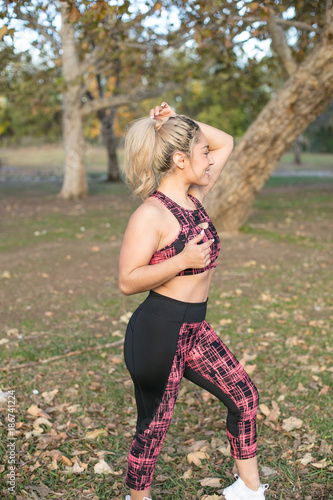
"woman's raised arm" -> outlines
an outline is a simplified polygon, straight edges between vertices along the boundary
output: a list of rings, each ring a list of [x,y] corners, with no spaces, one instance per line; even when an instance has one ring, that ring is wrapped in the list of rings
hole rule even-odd
[[[210,180],[208,186],[190,186],[189,193],[202,200],[212,188],[218,179],[231,154],[233,147],[233,137],[225,132],[209,125],[196,121],[204,135],[205,135],[209,146],[209,151],[214,162],[210,169]]]

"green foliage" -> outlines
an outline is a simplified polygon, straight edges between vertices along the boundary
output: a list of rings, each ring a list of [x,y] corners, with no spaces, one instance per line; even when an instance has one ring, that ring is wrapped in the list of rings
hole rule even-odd
[[[61,135],[61,98],[58,90],[54,84],[55,78],[59,77],[59,68],[42,61],[38,64],[34,63],[28,52],[15,54],[12,47],[4,45],[0,53],[0,59],[3,54],[7,61],[1,66],[0,79],[0,114],[6,119],[0,131],[0,137],[5,138],[12,137],[16,141],[26,136],[35,137],[42,137],[47,140],[58,139]]]
[[[209,74],[202,76],[199,81],[194,81],[188,86],[188,90],[182,95],[177,110],[194,117],[198,120],[226,130],[237,138],[241,137],[270,98],[270,89],[266,83],[267,75],[266,68],[255,60],[251,60],[245,67],[240,67],[234,64],[224,64],[213,69]]]

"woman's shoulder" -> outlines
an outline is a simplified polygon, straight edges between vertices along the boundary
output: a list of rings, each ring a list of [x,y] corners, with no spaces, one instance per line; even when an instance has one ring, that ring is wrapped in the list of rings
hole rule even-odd
[[[160,221],[164,215],[163,206],[155,198],[149,197],[134,211],[130,219],[131,223],[139,223],[140,226],[145,225],[153,226],[158,225]]]

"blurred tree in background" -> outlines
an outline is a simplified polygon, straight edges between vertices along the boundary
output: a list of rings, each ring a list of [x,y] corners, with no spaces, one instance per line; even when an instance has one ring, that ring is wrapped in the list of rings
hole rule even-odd
[[[60,68],[56,66],[50,67],[46,62],[34,63],[28,51],[15,53],[12,46],[2,45],[0,49],[0,95],[5,96],[2,110],[7,118],[4,122],[1,118],[0,134],[5,137],[13,138],[17,141],[29,137],[38,138],[50,142],[58,140],[61,135],[61,97],[55,85],[55,80],[61,76]]]
[[[46,110],[61,95],[65,157],[65,174],[61,195],[66,198],[76,198],[87,194],[83,152],[84,127],[96,136],[100,131],[108,148],[109,178],[116,179],[118,175],[116,156],[115,125],[116,111],[121,108],[119,123],[123,124],[155,101],[144,99],[161,96],[174,104],[177,110],[227,130],[239,139],[222,179],[208,201],[213,215],[218,218],[220,229],[235,230],[246,220],[254,198],[274,169],[281,156],[328,105],[333,95],[332,37],[333,15],[332,0],[301,0],[229,1],[225,2],[202,0],[148,0],[141,4],[128,0],[118,2],[75,0],[54,1],[36,0],[32,2],[1,2],[7,6],[2,15],[6,23],[1,29],[0,35],[13,36],[11,30],[29,29],[36,34],[34,45],[39,48],[41,60],[48,60],[48,65],[23,73],[22,78],[46,83],[54,79],[53,97],[36,90],[36,99],[30,99],[35,115],[43,106]],[[253,48],[266,43],[264,58],[249,54]],[[331,128],[320,125],[320,130],[329,133]],[[317,133],[318,125],[313,125],[313,134]],[[5,119],[8,124],[8,108]],[[61,77],[56,73],[61,68]]]

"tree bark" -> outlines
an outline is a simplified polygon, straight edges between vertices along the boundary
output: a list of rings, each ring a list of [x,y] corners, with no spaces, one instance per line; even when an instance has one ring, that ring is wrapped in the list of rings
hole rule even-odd
[[[117,145],[116,138],[114,132],[114,123],[116,112],[116,108],[112,108],[109,110],[101,110],[97,112],[98,117],[101,122],[102,126],[102,131],[104,143],[107,151],[108,169],[108,175],[107,180],[111,182],[119,181],[119,168],[117,154]]]
[[[65,89],[63,93],[63,135],[65,154],[65,164],[63,185],[59,196],[66,199],[76,199],[84,197],[88,194],[88,189],[84,161],[84,150],[83,121],[81,104],[80,66],[75,41],[75,34],[73,26],[69,21],[68,16],[68,2],[60,2],[60,9],[62,20],[62,26],[60,32],[62,43],[62,65],[65,82]]]
[[[321,41],[306,59],[290,77],[272,100],[266,105],[253,124],[249,128],[232,154],[225,170],[207,199],[207,207],[216,222],[217,229],[228,232],[235,232],[243,225],[249,216],[254,199],[272,173],[282,155],[287,151],[295,140],[314,119],[326,108],[333,96],[333,13],[332,0],[328,0],[326,27]]]
[[[116,107],[112,107],[108,110],[104,109],[97,111],[97,115],[101,123],[102,127],[103,140],[107,151],[107,156],[108,166],[107,170],[108,174],[107,181],[111,182],[120,181],[117,153],[117,143],[114,131],[114,123],[116,115]],[[120,86],[120,72],[121,68],[119,59],[114,60],[115,83],[114,91],[118,90]],[[97,75],[97,80],[99,96],[100,98],[104,98],[104,90],[101,75]]]
[[[298,136],[295,142],[294,159],[294,163],[298,164],[296,165],[301,165],[302,163],[302,159],[301,159],[303,140],[303,136],[302,134]]]

